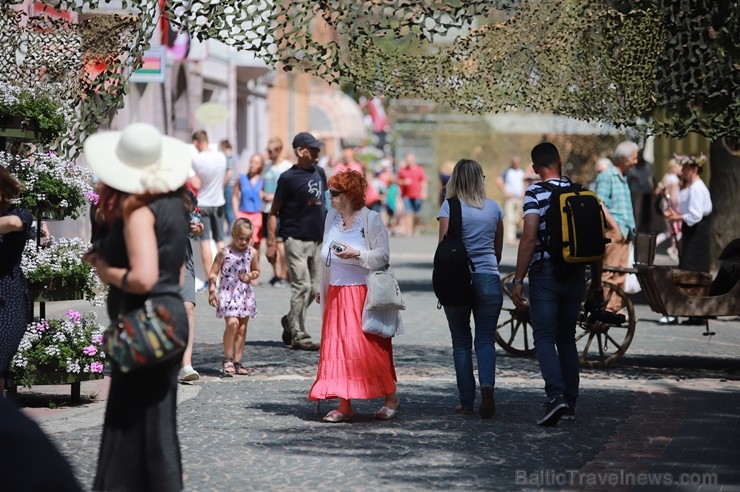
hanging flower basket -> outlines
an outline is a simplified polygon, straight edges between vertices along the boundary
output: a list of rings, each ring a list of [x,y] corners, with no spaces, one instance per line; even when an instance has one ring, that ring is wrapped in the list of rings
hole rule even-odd
[[[0,151],[0,165],[4,166],[23,184],[20,195],[16,201],[19,206],[35,213],[61,219],[67,217],[76,218],[88,212],[91,202],[96,196],[92,187],[92,174],[89,169],[66,160],[51,152],[36,152],[26,156],[13,155]]]
[[[104,326],[98,322],[96,313],[90,312],[83,314],[70,309],[63,319],[36,320],[29,324],[16,353],[11,361],[9,373],[14,383],[28,387],[41,384],[68,384],[93,379],[98,379],[103,376],[105,357],[102,347]]]
[[[63,282],[61,278],[57,277],[52,277],[45,281],[41,281],[29,282],[28,287],[33,302],[47,302],[77,300],[84,299],[86,283],[84,279],[76,278],[67,279]]]
[[[19,140],[49,143],[58,137],[67,127],[64,115],[64,108],[59,101],[63,100],[53,93],[54,87],[49,85],[32,87],[33,89],[22,88],[5,82],[0,82],[0,136]]]
[[[35,240],[28,241],[21,260],[21,267],[27,280],[32,298],[37,302],[82,299],[86,299],[96,305],[102,304],[105,296],[106,290],[92,267],[82,261],[82,256],[89,250],[89,243],[78,238],[59,238],[51,237],[47,243],[37,247]]]

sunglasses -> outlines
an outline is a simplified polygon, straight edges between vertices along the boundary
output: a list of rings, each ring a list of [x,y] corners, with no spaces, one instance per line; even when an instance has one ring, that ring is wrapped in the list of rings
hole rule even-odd
[[[341,190],[331,189],[330,188],[329,192],[332,197],[337,197],[344,193],[345,192]]]

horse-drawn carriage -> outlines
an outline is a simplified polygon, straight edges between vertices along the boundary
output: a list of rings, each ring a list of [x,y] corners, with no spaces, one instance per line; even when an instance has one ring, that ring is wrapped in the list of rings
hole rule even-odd
[[[623,268],[604,266],[605,270],[635,274],[650,307],[653,311],[666,316],[685,316],[702,319],[706,335],[715,334],[709,330],[709,321],[719,316],[740,316],[740,258],[740,240],[733,241],[720,256],[724,269],[714,281],[709,274],[679,270],[671,266],[654,265],[655,247],[655,236],[651,234],[638,234],[635,240],[635,262],[633,268]],[[623,356],[633,339],[637,321],[633,304],[628,294],[615,284],[601,281],[606,301],[617,306],[612,313],[622,316],[589,316],[582,305],[578,318],[576,338],[581,366],[591,368],[608,366]],[[502,278],[505,300],[496,333],[497,343],[506,351],[516,355],[531,356],[535,353],[529,308],[518,308],[513,305],[511,288],[514,272]]]

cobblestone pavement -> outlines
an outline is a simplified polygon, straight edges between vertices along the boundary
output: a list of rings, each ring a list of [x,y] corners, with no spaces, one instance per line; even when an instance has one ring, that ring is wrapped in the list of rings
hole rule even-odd
[[[543,385],[535,359],[517,358],[498,349],[496,393],[497,413],[491,421],[452,412],[457,403],[449,335],[443,313],[437,310],[430,284],[434,237],[429,236],[411,239],[392,239],[392,261],[409,308],[403,315],[407,333],[393,340],[402,409],[396,419],[385,422],[372,419],[382,400],[354,402],[357,418],[349,424],[321,424],[321,417],[337,403],[323,402],[318,412],[306,396],[315,376],[318,354],[289,350],[280,344],[280,318],[287,310],[290,290],[257,286],[258,317],[250,322],[245,360],[253,375],[247,377],[219,378],[223,321],[217,320],[204,295],[199,293],[194,365],[203,377],[193,384],[181,385],[178,419],[187,491],[335,489],[356,490],[515,490],[548,489],[585,490],[630,489],[646,480],[661,480],[644,488],[670,490],[709,490],[740,490],[740,361],[740,320],[723,318],[711,324],[717,336],[703,338],[700,327],[660,327],[655,322],[659,317],[635,296],[638,323],[635,338],[626,355],[610,370],[584,370],[577,422],[561,422],[555,429],[535,426],[544,398]],[[82,485],[90,487],[96,463],[107,384],[103,381],[83,383],[83,405],[69,406],[59,387],[40,387],[20,391],[19,398],[73,465]],[[319,341],[318,307],[309,308],[309,332]],[[516,251],[505,251],[502,271],[512,271]],[[50,316],[69,308],[70,304],[47,305]],[[263,279],[269,279],[269,266],[263,262]]]

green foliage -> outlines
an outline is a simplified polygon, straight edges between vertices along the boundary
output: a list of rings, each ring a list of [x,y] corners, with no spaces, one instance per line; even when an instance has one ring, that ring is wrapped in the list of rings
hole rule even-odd
[[[36,128],[38,132],[39,141],[46,142],[53,140],[66,129],[66,124],[62,109],[62,105],[52,100],[51,96],[44,94],[36,94],[27,89],[21,89],[12,100],[5,98],[0,99],[0,119],[5,120],[14,117],[21,117],[30,128]],[[4,125],[0,121],[0,126]]]

